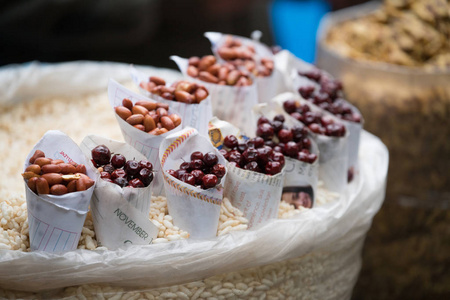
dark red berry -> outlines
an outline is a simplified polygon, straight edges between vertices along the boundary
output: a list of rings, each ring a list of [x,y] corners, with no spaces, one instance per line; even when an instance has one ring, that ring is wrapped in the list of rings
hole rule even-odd
[[[283,107],[286,112],[290,114],[296,111],[296,101],[294,100],[288,100],[283,103]]]
[[[257,124],[258,125],[265,123],[270,123],[270,122],[266,117],[262,116],[258,119]]]
[[[195,186],[196,183],[195,178],[192,174],[188,173],[186,173],[181,176],[181,181],[182,181],[190,185]]]
[[[284,127],[282,122],[278,121],[272,121],[271,124],[273,128],[275,133],[277,133]]]
[[[143,160],[139,162],[139,165],[141,169],[144,168],[149,169],[151,171],[153,170],[153,166],[152,163],[146,160]]]
[[[293,141],[289,141],[291,142],[286,143],[283,153],[290,157],[295,158],[296,158],[299,151],[299,149],[297,145],[298,144]]]
[[[124,169],[128,175],[132,176],[137,175],[140,169],[139,162],[135,160],[128,160],[125,165]]]
[[[261,172],[261,170],[257,162],[256,161],[253,161],[248,163],[244,166],[245,171],[246,170],[247,170],[255,172]]]
[[[181,162],[180,169],[185,170],[187,170],[189,173],[191,166],[192,165],[188,162],[183,162],[182,164]]]
[[[188,169],[193,170],[200,170],[204,168],[204,162],[202,160],[198,159],[195,159],[190,162],[190,168]]]
[[[226,171],[226,169],[224,165],[221,164],[217,164],[213,166],[211,172],[215,175],[220,179],[221,178],[225,175]]]
[[[224,142],[225,147],[230,148],[228,149],[233,149],[233,148],[238,146],[239,143],[237,137],[233,135],[229,135],[225,137]]]
[[[280,166],[284,166],[285,162],[285,158],[283,154],[279,152],[273,152],[270,158],[271,161],[278,162],[282,165]]]
[[[144,183],[139,179],[137,178],[135,178],[131,180],[128,183],[129,186],[136,188],[140,188],[145,187]]]
[[[218,179],[216,175],[212,174],[206,174],[202,179],[202,186],[206,189],[212,188],[216,186],[218,182]]]
[[[128,180],[124,177],[119,177],[115,179],[114,178],[114,183],[118,185],[123,188],[124,186],[125,188],[128,184]]]
[[[249,162],[256,161],[258,157],[258,153],[256,149],[254,148],[247,148],[242,154],[243,157],[247,163]]]
[[[167,172],[168,174],[176,178],[179,178],[177,176],[177,172],[175,170],[171,169],[170,168]]]
[[[282,166],[280,162],[274,161],[270,161],[266,164],[265,169],[265,173],[269,175],[274,175],[281,172],[282,168]]]
[[[114,154],[111,159],[111,165],[116,169],[124,167],[126,162],[126,158],[123,155],[119,154]]]
[[[239,143],[237,147],[236,147],[239,152],[242,153],[247,149],[247,145],[244,143],[240,143],[240,145]]]
[[[286,122],[285,121],[285,117],[281,114],[276,115],[273,119],[274,121],[278,121],[282,123]]]
[[[192,172],[191,170],[191,175],[193,175],[195,179],[195,184],[197,185],[201,185],[202,183],[202,179],[204,175],[204,173],[200,170],[193,170]]]
[[[264,146],[264,142],[265,142],[263,138],[259,137],[254,137],[256,138],[251,138],[247,143],[247,144],[250,148],[251,146],[255,148],[260,148]]]
[[[298,91],[299,91],[300,95],[305,99],[309,98],[312,94],[314,92],[315,88],[314,86],[303,86],[301,87],[300,87]]]
[[[100,177],[103,179],[111,179],[111,174],[107,172],[104,172],[104,171],[100,173]]]
[[[140,181],[141,180],[144,185],[144,186],[148,186],[153,180],[154,176],[152,171],[150,169],[146,168],[142,168],[139,172],[138,178],[139,177]]]
[[[285,143],[286,143],[293,140],[293,135],[291,130],[285,129],[281,129],[278,133],[277,135],[280,142]]]
[[[202,161],[203,157],[203,153],[199,151],[196,151],[192,153],[190,157],[191,161],[197,159],[201,159]]]
[[[121,169],[118,169],[114,170],[111,174],[111,179],[115,180],[116,178],[125,177],[127,176],[127,174],[125,170]]]
[[[100,145],[96,147],[91,151],[92,157],[92,159],[99,165],[104,165],[109,163],[111,158],[111,154],[109,149],[107,146],[103,145]]]
[[[116,169],[110,164],[105,164],[107,165],[103,166],[103,171],[106,172],[110,173],[110,174]]]
[[[229,153],[228,151],[224,149],[220,149],[219,151],[222,156],[227,159],[229,154]]]
[[[256,134],[256,135],[261,137],[266,140],[272,138],[274,134],[274,130],[272,126],[268,123],[264,123],[259,125],[258,126]]]
[[[234,162],[239,165],[240,165],[242,158],[242,154],[237,151],[231,151],[229,155],[228,160],[230,162]]]
[[[206,167],[211,167],[218,163],[218,158],[216,154],[212,152],[207,152],[203,157],[203,161]]]
[[[175,177],[181,180],[182,176],[187,173],[189,172],[183,169],[179,169],[177,170],[176,171],[176,175]]]

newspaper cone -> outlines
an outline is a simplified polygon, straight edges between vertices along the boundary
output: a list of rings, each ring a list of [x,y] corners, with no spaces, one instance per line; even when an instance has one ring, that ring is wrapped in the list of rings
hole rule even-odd
[[[203,153],[211,152],[215,152],[219,159],[220,164],[226,165],[226,161],[216,148],[212,146],[206,137],[200,136],[195,128],[185,128],[184,130],[172,134],[165,139],[161,144],[160,150],[161,164],[164,174],[164,181],[169,212],[173,219],[175,225],[189,232],[191,238],[198,239],[204,239],[216,236],[224,190],[223,185],[227,177],[227,172],[218,186],[206,190],[184,183],[166,172],[171,169],[177,170],[182,162],[186,161],[190,161],[190,156],[192,152],[199,151]]]
[[[183,122],[181,124],[171,131],[161,135],[152,135],[137,129],[130,125],[116,114],[115,115],[120,127],[125,141],[140,152],[153,164],[156,174],[153,185],[153,194],[157,196],[164,195],[164,186],[162,172],[160,172],[159,155],[159,147],[161,143],[167,136],[176,131],[178,131],[182,128]],[[140,95],[131,91],[113,80],[110,80],[108,86],[108,94],[110,105],[114,108],[117,106],[122,105],[122,101],[124,98],[128,98],[134,103],[141,100],[148,101],[154,101],[142,95]],[[170,109],[169,113],[179,113],[171,108]]]
[[[188,76],[187,74],[188,60],[177,56],[170,56],[171,59],[176,62],[181,72],[189,79],[205,86],[209,91],[212,103],[213,115],[221,119],[233,124],[244,131],[248,131],[250,126],[254,123],[249,114],[253,106],[258,103],[258,95],[257,88],[255,84],[248,86],[231,86],[221,85],[205,82]]]
[[[76,192],[58,196],[49,194],[43,195],[38,195],[31,191],[25,181],[30,240],[30,247],[32,251],[61,252],[73,250],[77,248],[78,243],[94,189],[95,185],[85,191]],[[29,164],[29,160],[36,150],[40,150],[44,152],[46,157],[54,159],[61,159],[67,162],[75,162],[86,166],[87,174],[92,180],[97,181],[97,175],[91,163],[85,156],[75,142],[62,132],[53,130],[47,132],[35,146],[28,155],[25,161],[24,170]]]
[[[152,183],[148,186],[144,188],[134,188],[128,187],[122,188],[115,184],[99,179],[95,188],[91,203],[91,211],[97,240],[101,246],[107,247],[109,249],[116,249],[125,245],[134,244],[144,245],[151,244],[152,240],[157,237],[158,229],[149,219],[152,190]],[[80,147],[86,156],[90,157],[92,149],[99,145],[106,145],[112,153],[124,155],[127,159],[146,160],[145,156],[128,144],[93,135],[89,135],[83,139]]]
[[[132,66],[130,72],[134,83],[138,86],[141,93],[146,96],[156,101],[168,104],[173,109],[179,112],[181,118],[182,118],[184,126],[189,126],[198,130],[201,135],[207,136],[208,132],[208,122],[213,116],[212,112],[212,108],[211,97],[210,95],[205,99],[199,103],[189,104],[184,103],[165,99],[158,95],[153,94],[144,89],[139,86],[142,81],[147,82],[149,77],[144,74]]]

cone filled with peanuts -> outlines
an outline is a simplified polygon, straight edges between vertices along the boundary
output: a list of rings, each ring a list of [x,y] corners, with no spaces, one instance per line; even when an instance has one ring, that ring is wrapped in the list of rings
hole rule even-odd
[[[147,76],[132,66],[130,73],[134,82],[139,88],[141,93],[159,103],[163,103],[168,105],[179,113],[183,120],[183,125],[197,129],[200,134],[206,136],[208,132],[208,121],[213,117],[211,98],[208,90],[204,85],[188,80],[177,80],[170,84],[166,83],[166,79],[156,76]]]
[[[135,93],[111,79],[108,86],[108,95],[109,101],[115,112],[116,119],[119,125],[125,141],[140,152],[153,164],[156,174],[153,185],[153,194],[157,196],[165,194],[162,173],[160,172],[159,155],[159,147],[162,141],[169,135],[174,132],[181,130],[182,126],[182,119],[177,111],[171,108],[169,104],[157,102],[142,95]]]
[[[87,213],[97,179],[97,175],[91,163],[84,155],[76,143],[71,140],[68,136],[61,132],[52,130],[46,133],[30,152],[26,159],[22,175],[25,181],[26,198],[27,202],[31,250],[39,250],[49,252],[62,252],[76,249]]]

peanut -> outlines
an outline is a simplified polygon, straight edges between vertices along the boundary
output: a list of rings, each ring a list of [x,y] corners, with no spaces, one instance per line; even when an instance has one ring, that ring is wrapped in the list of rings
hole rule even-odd
[[[143,122],[144,118],[144,116],[140,114],[135,114],[137,115],[132,115],[126,119],[126,122],[130,124],[131,125],[141,124]]]
[[[32,157],[29,159],[29,163],[32,164],[34,164],[36,159],[40,157],[45,157],[45,156],[44,152],[40,150],[36,150]]]
[[[168,92],[165,92],[161,94],[161,97],[167,100],[174,100],[174,95]]]
[[[144,116],[150,112],[144,107],[139,105],[135,105],[134,107],[133,105],[132,112],[134,114],[140,114]]]
[[[76,168],[75,173],[79,173],[86,174],[87,170],[86,172],[86,166],[84,164],[80,164],[76,166]]]
[[[200,88],[198,89],[197,89],[194,95],[195,97],[196,102],[199,103],[203,100],[207,98],[208,96],[208,92],[204,89]]]
[[[199,67],[200,71],[203,71],[208,69],[208,68],[216,63],[216,58],[212,55],[207,55],[200,59],[198,67]]]
[[[132,115],[132,112],[127,108],[123,106],[119,106],[115,108],[115,110],[116,114],[120,117],[125,120]]]
[[[145,126],[141,124],[137,124],[135,125],[132,126],[138,129],[138,130],[145,131]]]
[[[28,179],[35,177],[40,177],[39,175],[33,172],[32,172],[26,171],[28,172],[25,172],[20,175],[24,176],[22,177],[27,180]]]
[[[196,67],[199,65],[200,59],[199,57],[195,56],[194,56],[190,58],[189,59],[188,61],[189,65],[192,65]]]
[[[195,102],[195,100],[194,98],[189,92],[183,91],[180,90],[180,91],[175,92],[175,98],[177,101],[190,104]]]
[[[61,184],[63,181],[62,175],[58,173],[48,173],[42,175],[41,178],[43,178],[47,181],[49,186],[51,186],[55,184]]]
[[[205,71],[203,71],[199,73],[199,77],[198,77],[200,80],[212,83],[218,83],[219,81],[219,79],[213,75]]]
[[[157,104],[156,102],[157,108],[163,108],[167,110],[169,110],[169,105],[165,103],[158,102]]]
[[[49,194],[49,185],[46,179],[41,177],[36,180],[36,190],[38,194]]]
[[[61,171],[59,171],[63,174],[72,174],[76,173],[76,167],[69,163],[63,163],[59,165],[61,167]]]
[[[53,161],[49,158],[42,157],[38,157],[34,162],[34,164],[36,164],[40,166],[42,168],[44,165],[51,164],[51,161]]]
[[[57,164],[49,164],[42,166],[42,168],[41,169],[43,174],[50,173],[57,173],[61,172],[61,165]]]
[[[52,186],[51,186],[50,190],[50,194],[57,195],[62,195],[68,193],[68,188],[65,186],[61,184],[56,184]]]
[[[157,115],[161,117],[169,115],[168,114],[168,113],[166,109],[161,107],[156,110]]]
[[[166,84],[165,80],[159,77],[155,76],[151,76],[149,79],[149,81],[154,83],[158,86],[162,85],[163,86],[167,85]]]
[[[198,77],[199,73],[199,71],[195,66],[191,65],[189,66],[188,66],[187,70],[187,74],[190,76],[195,78]]]
[[[155,102],[147,101],[139,101],[135,103],[137,104],[135,105],[139,105],[144,107],[149,111],[157,109],[155,108],[157,107]]]
[[[130,110],[132,109],[133,104],[131,100],[127,98],[125,98],[124,100],[123,98],[122,104],[124,107]]]
[[[65,163],[65,161],[61,159],[55,159],[51,161],[51,164],[55,164],[55,165],[63,163]]]
[[[25,172],[32,172],[36,174],[40,174],[41,170],[41,167],[40,166],[36,164],[31,164],[33,165],[29,165],[25,170]]]
[[[36,182],[38,178],[39,177],[33,177],[28,180],[27,185],[30,189],[31,190],[35,193],[37,192],[36,187]]]
[[[161,117],[161,123],[163,127],[164,128],[165,128],[169,131],[175,128],[175,126],[173,122],[170,117],[166,116],[162,116],[164,117]]]
[[[176,114],[171,114],[169,117],[172,121],[173,122],[175,127],[179,126],[181,123],[181,117]]]
[[[156,126],[155,121],[153,119],[150,115],[146,115],[143,122],[145,129],[146,132],[148,132],[152,130],[157,127]]]
[[[77,181],[79,180],[74,180],[70,181],[67,185],[68,194],[69,193],[76,192],[77,190]]]

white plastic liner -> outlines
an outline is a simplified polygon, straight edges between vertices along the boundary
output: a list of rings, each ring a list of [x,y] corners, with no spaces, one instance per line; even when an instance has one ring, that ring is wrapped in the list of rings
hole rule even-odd
[[[292,219],[284,220],[273,220],[251,231],[235,232],[205,241],[182,240],[169,243],[144,246],[131,246],[126,249],[111,251],[76,250],[60,254],[37,252],[30,253],[10,250],[0,250],[0,288],[28,291],[40,291],[91,283],[103,283],[111,285],[134,287],[160,287],[202,279],[214,275],[282,261],[325,248],[342,256],[342,261],[346,261],[351,268],[327,268],[323,270],[321,284],[325,284],[340,272],[345,272],[344,278],[355,278],[359,266],[351,263],[360,260],[359,251],[361,242],[369,228],[373,217],[379,209],[384,199],[388,164],[388,151],[379,139],[364,130],[361,135],[360,152],[360,173],[346,189],[339,200],[301,213]],[[33,74],[23,75],[29,71],[26,66],[16,69],[6,68],[0,70],[0,83],[4,83],[11,79],[10,73],[18,74],[15,86],[31,87],[27,84],[31,81],[36,88],[35,94],[46,95],[38,87],[49,90],[55,84],[59,84],[60,95],[80,95],[87,90],[93,91],[99,88],[105,92],[108,78],[122,72],[128,77],[128,65],[118,66],[113,73],[111,67],[117,64],[83,62],[44,66],[45,73],[31,65],[34,70]],[[17,101],[30,99],[31,94],[6,88],[1,94],[0,101],[5,102],[12,99]],[[83,74],[84,89],[69,80],[74,74]],[[339,295],[331,294],[322,289],[321,299],[343,299]],[[57,78],[50,76],[53,67],[61,75]],[[343,298],[350,298],[351,286],[349,286]],[[352,285],[353,280],[346,280],[342,283]],[[92,74],[86,71],[93,68],[98,71]],[[72,72],[67,71],[66,67],[71,68]],[[349,247],[356,243],[357,247]],[[349,251],[353,254],[348,256]]]

